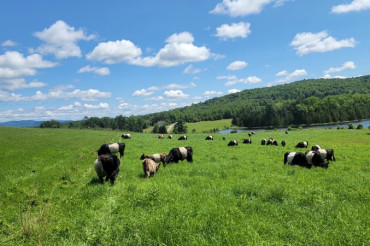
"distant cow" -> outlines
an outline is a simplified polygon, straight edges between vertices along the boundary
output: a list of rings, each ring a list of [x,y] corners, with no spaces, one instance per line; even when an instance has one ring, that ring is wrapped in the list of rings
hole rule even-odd
[[[261,141],[261,145],[266,145],[266,139],[262,139]]]
[[[162,162],[165,167],[165,163],[167,155],[166,153],[157,153],[159,154],[154,154],[150,155],[142,154],[143,155],[139,158],[142,160],[147,159],[151,159],[157,163],[158,163]]]
[[[120,153],[120,157],[121,159],[124,155],[125,145],[124,143],[110,143],[108,144],[103,144],[97,152],[98,154],[98,156],[100,156],[104,154],[114,154],[119,152]]]
[[[284,140],[281,142],[281,144],[284,148],[286,144],[286,142]]]
[[[236,140],[231,140],[228,144],[228,146],[237,146],[238,145],[238,141]]]
[[[181,136],[177,139],[180,140],[187,140],[187,136],[185,135]]]
[[[168,135],[168,139],[172,139],[172,135]]]
[[[151,159],[147,158],[145,158],[142,162],[144,174],[145,177],[148,178],[152,176],[158,171],[160,165],[161,164],[157,163]]]
[[[278,144],[276,140],[272,138],[271,138],[268,140],[267,141],[266,145],[273,145],[278,146]]]
[[[304,142],[300,142],[294,147],[299,148],[307,148],[309,144],[309,142],[307,141],[302,141]]]
[[[287,164],[293,165],[297,165],[308,168],[311,168],[312,165],[309,165],[308,162],[307,158],[304,153],[298,152],[286,152],[284,155],[284,164],[289,163]]]
[[[243,139],[243,144],[252,144],[252,140],[250,138],[248,139]]]
[[[204,139],[207,140],[214,140],[213,136],[208,136]]]
[[[307,158],[308,164],[317,167],[321,167],[328,168],[328,162],[326,162],[325,164],[324,159],[318,151],[307,151],[305,154]]]
[[[225,141],[226,139],[227,138],[223,136],[222,139],[223,140]]]
[[[123,134],[121,137],[124,139],[131,139],[131,134]]]
[[[175,148],[171,149],[168,155],[167,156],[165,163],[169,163],[173,162],[177,163],[181,160],[182,161],[186,159],[189,162],[193,162],[193,151],[192,147],[188,146],[187,147],[183,147]]]
[[[120,161],[116,155],[108,154],[104,154],[102,155],[101,155],[95,160],[94,167],[99,179],[103,184],[104,180],[103,177],[106,177],[106,181],[110,180],[111,184],[115,184],[114,183],[118,174],[120,170]]]
[[[164,135],[162,134],[158,134],[157,138],[159,139],[163,139],[164,137]]]

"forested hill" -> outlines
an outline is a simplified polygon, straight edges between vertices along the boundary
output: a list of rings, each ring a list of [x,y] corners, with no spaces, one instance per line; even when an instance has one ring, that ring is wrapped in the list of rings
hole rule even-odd
[[[186,122],[194,122],[206,120],[214,120],[232,118],[235,125],[252,127],[267,126],[281,126],[305,124],[335,122],[340,121],[362,119],[370,117],[370,76],[363,76],[359,77],[342,79],[315,79],[305,80],[287,84],[264,88],[251,89],[208,100],[204,102],[185,107],[164,112],[146,115],[146,119],[150,119],[152,124],[158,121],[163,120],[170,122],[182,120]]]

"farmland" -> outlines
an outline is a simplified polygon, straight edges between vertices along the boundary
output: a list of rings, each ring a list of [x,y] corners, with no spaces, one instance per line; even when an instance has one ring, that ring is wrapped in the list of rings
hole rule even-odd
[[[284,131],[272,131],[258,132],[253,136],[251,145],[241,144],[243,138],[247,138],[247,133],[225,134],[214,134],[215,141],[204,141],[203,126],[193,134],[187,134],[189,138],[186,142],[177,140],[177,135],[172,139],[157,139],[156,135],[147,133],[132,133],[132,139],[122,140],[120,131],[75,130],[69,129],[0,128],[1,177],[0,186],[0,245],[7,245],[236,245],[370,245],[370,163],[369,158],[370,130],[330,129],[295,130],[286,135]],[[328,169],[317,168],[307,169],[283,164],[283,156],[286,151],[300,151],[293,146],[300,141],[309,141],[310,145],[317,144],[324,148],[333,148],[337,162],[331,162]],[[102,143],[124,142],[126,146],[125,155],[121,160],[121,171],[114,186],[108,183],[100,184],[93,166],[97,150]],[[182,162],[162,167],[151,179],[145,179],[139,157],[144,153],[168,152],[172,147],[192,146],[194,151],[193,163]],[[260,146],[260,139],[271,137],[286,141],[288,146]],[[239,146],[227,147],[228,141],[221,140],[222,136],[239,140]],[[195,124],[187,130],[198,129]]]

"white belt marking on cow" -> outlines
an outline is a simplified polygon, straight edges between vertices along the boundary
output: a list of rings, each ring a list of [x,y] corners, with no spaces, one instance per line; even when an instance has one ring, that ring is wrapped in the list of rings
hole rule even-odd
[[[103,166],[101,162],[101,160],[100,162],[97,158],[94,164],[94,167],[96,172],[99,177],[103,177],[107,176],[107,174],[103,168]]]
[[[111,153],[115,153],[119,152],[119,147],[118,143],[112,143],[114,144],[109,144],[108,146],[111,152]]]
[[[292,152],[288,154],[287,159],[288,163],[292,163],[294,157],[296,153],[297,152]]]
[[[184,147],[179,147],[180,153],[181,151],[182,159],[185,159],[187,155],[187,149]]]
[[[320,154],[323,159],[326,159],[327,153],[328,152],[324,149],[320,149],[318,150]]]
[[[312,159],[315,153],[313,151],[309,151],[306,155],[308,162],[308,164],[313,164],[312,161]]]
[[[160,154],[153,154],[154,161],[158,163],[160,162]]]

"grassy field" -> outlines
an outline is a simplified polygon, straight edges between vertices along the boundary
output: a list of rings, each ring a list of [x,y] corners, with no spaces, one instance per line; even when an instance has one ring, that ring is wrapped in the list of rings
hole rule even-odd
[[[252,138],[252,145],[241,145],[242,138],[247,138],[246,133],[215,135],[215,141],[205,141],[206,134],[188,134],[189,138],[186,142],[175,139],[157,139],[155,134],[132,134],[132,139],[124,140],[120,138],[122,132],[84,130],[4,128],[0,129],[1,174],[0,189],[0,245],[370,245],[370,133],[369,129],[357,130],[342,129],[298,130],[289,132],[277,131],[257,132]],[[283,156],[286,151],[297,151],[294,144],[305,140],[325,148],[334,148],[337,161],[330,164],[328,169],[316,168],[308,169],[283,164]],[[125,156],[121,160],[121,171],[114,186],[99,183],[93,166],[97,150],[102,143],[126,142]],[[172,147],[192,146],[194,151],[194,163],[181,162],[163,167],[150,179],[144,179],[140,158],[142,153],[168,152]],[[271,137],[286,141],[288,146],[260,146],[260,139]],[[227,148],[227,142],[232,139],[240,140],[239,146]],[[220,140],[224,135],[228,141]]]

